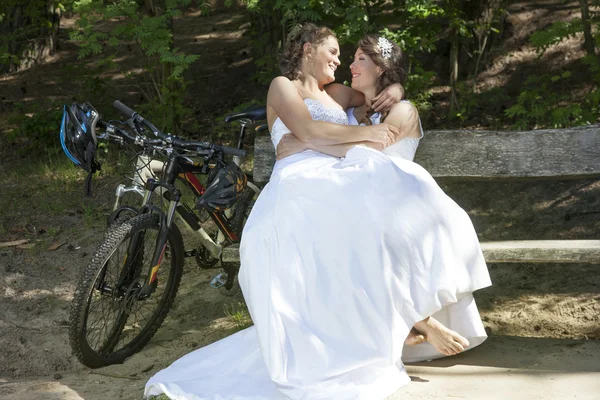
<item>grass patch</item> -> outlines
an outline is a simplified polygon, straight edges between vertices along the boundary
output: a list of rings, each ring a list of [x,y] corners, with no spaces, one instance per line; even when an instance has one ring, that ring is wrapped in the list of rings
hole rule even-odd
[[[94,176],[92,185],[93,189],[92,198],[85,195],[84,184],[87,173],[80,168],[75,167],[65,156],[48,159],[13,159],[9,161],[11,171],[6,171],[3,186],[3,192],[0,198],[0,208],[2,212],[0,218],[0,235],[6,235],[11,229],[16,229],[34,221],[45,221],[53,217],[68,215],[80,215],[86,227],[94,227],[105,223],[106,217],[116,183],[120,176],[111,165],[118,164],[119,158],[116,154],[107,163],[109,166]],[[56,236],[59,228],[54,228],[47,233],[52,237]]]
[[[246,306],[244,302],[239,302],[235,303],[226,304],[224,308],[227,318],[236,324],[237,331],[245,329],[253,325],[251,317]]]

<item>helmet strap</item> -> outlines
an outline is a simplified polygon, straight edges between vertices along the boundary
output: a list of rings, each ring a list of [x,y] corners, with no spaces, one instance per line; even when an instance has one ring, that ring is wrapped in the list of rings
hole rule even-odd
[[[85,192],[86,196],[91,197],[91,183],[94,173],[100,170],[100,164],[95,160],[93,156],[95,151],[95,145],[90,142],[86,149],[86,163],[87,168],[86,168],[89,172],[86,178],[85,183]]]

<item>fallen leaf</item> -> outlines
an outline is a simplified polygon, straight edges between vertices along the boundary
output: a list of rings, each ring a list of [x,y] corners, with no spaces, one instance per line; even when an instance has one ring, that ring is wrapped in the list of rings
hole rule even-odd
[[[8,247],[17,246],[25,244],[29,242],[29,239],[20,239],[22,240],[18,240],[0,243],[0,248],[4,247]]]
[[[67,243],[65,240],[65,242],[55,241],[49,246],[47,250],[52,251],[56,250]]]
[[[35,247],[36,244],[34,243],[29,243],[27,244],[23,244],[15,246],[15,248],[20,249],[30,249],[34,247]]]

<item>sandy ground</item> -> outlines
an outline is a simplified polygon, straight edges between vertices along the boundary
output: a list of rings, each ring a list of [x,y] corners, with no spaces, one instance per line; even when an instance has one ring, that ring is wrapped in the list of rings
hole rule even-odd
[[[413,381],[391,396],[388,400],[410,399],[468,399],[503,400],[509,398],[516,400],[554,400],[575,399],[588,400],[597,399],[600,391],[600,343],[596,341],[492,336],[481,346],[469,352],[442,360],[408,365],[407,370]],[[116,375],[126,367],[141,367],[139,357],[135,356],[122,366],[93,371],[82,371],[64,376],[60,379],[30,377],[9,382],[0,378],[0,398],[7,400],[29,399],[34,400],[97,400],[109,398],[135,399],[140,397],[145,381],[154,371],[153,367],[144,372]]]
[[[76,210],[49,211],[34,203],[27,214],[0,211],[0,242],[28,238],[31,248],[0,248],[0,399],[140,399],[146,379],[186,353],[224,337],[237,329],[235,322],[226,316],[225,309],[242,301],[239,290],[229,291],[209,289],[208,282],[217,271],[200,270],[191,259],[187,261],[183,280],[173,308],[163,325],[148,346],[122,364],[95,370],[85,368],[72,356],[67,337],[68,311],[79,273],[87,264],[102,234],[102,225],[86,223],[90,208],[104,213],[112,202],[110,198],[114,186],[96,190],[95,197]],[[464,398],[469,399],[597,399],[600,388],[600,278],[597,265],[493,264],[489,266],[494,286],[475,294],[490,339],[479,348],[456,357],[407,367],[414,381],[391,398],[438,399]],[[492,182],[443,183],[443,188],[469,213],[482,240],[537,239],[597,239],[600,231],[600,183],[596,179],[565,182]],[[216,14],[209,24],[197,24],[195,19],[181,21],[182,29],[200,27],[194,35],[182,36],[180,45],[193,52],[207,51],[199,68],[206,71],[195,76],[198,87],[215,89],[191,100],[199,120],[207,123],[230,105],[223,102],[248,98],[243,84],[223,89],[209,83],[225,80],[232,72],[242,79],[249,79],[247,44],[240,40],[243,21],[226,14]],[[21,100],[24,82],[35,82],[74,58],[76,54],[66,52],[38,70],[16,75],[3,82],[3,94],[13,101]],[[513,5],[510,11],[513,30],[524,29],[527,13],[536,13],[537,20],[547,23],[559,13],[571,12],[566,9],[554,10],[543,1]],[[58,98],[69,97],[66,86],[50,81],[28,86],[28,96],[43,97],[51,93]],[[2,196],[30,201],[19,187],[20,181],[2,180]],[[495,77],[511,73],[509,60],[497,59],[490,70]],[[514,46],[527,65],[531,51],[515,41]],[[231,96],[221,96],[222,102],[218,103],[218,90],[230,90]],[[234,47],[228,51],[220,47],[224,38]],[[52,243],[64,244],[56,250],[47,250]],[[8,173],[12,166],[5,163],[0,170]],[[227,68],[213,60],[226,60]],[[517,71],[522,74],[531,72],[527,68]],[[223,29],[225,37],[217,36]]]

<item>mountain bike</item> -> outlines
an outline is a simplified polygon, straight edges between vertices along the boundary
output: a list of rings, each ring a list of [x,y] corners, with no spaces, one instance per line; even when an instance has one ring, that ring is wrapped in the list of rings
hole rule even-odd
[[[198,203],[206,190],[196,175],[211,175],[227,165],[226,156],[243,157],[245,150],[205,142],[191,141],[162,133],[150,122],[117,100],[115,107],[129,118],[126,124],[134,134],[110,122],[99,121],[98,126],[104,129],[101,139],[133,143],[143,149],[131,190],[144,195],[140,206],[120,205],[120,193],[127,193],[127,185],[117,189],[117,198],[108,228],[90,263],[84,269],[79,279],[70,310],[69,337],[73,353],[84,365],[94,368],[122,362],[147,344],[163,322],[172,305],[180,283],[185,257],[198,257],[198,251],[185,251],[183,238],[174,218],[177,214],[202,239],[200,248],[207,249],[211,256],[224,246],[239,243],[244,221],[256,192],[245,185],[231,215],[223,210],[211,210],[208,214],[224,238],[223,243],[216,243],[206,232],[202,233],[201,220],[197,212],[181,201],[181,191],[174,184],[179,180],[193,192]],[[215,277],[216,285],[231,288],[237,269]],[[265,114],[255,110],[231,116],[230,120],[253,120]],[[162,154],[166,161],[154,162],[152,154]],[[149,131],[155,138],[147,137]],[[243,138],[237,143],[240,148]]]
[[[197,264],[204,269],[209,269],[218,266],[223,248],[223,243],[228,244],[238,242],[243,222],[246,218],[261,190],[249,178],[247,183],[248,188],[233,208],[225,211],[225,215],[233,221],[234,233],[221,230],[221,224],[217,224],[218,230],[216,235],[209,234],[202,225],[204,219],[194,213],[184,204],[179,204],[176,211],[177,222],[182,224],[192,231],[198,244],[196,248],[186,251],[186,257],[194,257]],[[115,193],[115,200],[112,211],[108,218],[108,226],[120,217],[137,214],[137,208],[122,204],[124,196],[128,193],[137,193],[142,199],[144,194],[144,183],[151,178],[157,178],[164,170],[165,162],[156,158],[156,151],[150,146],[137,153],[136,165],[129,179],[129,184],[118,184]],[[242,149],[244,140],[248,127],[254,124],[258,121],[266,119],[266,110],[264,106],[256,106],[225,117],[225,123],[239,122],[240,128],[237,139],[237,149]],[[177,178],[197,197],[203,195],[204,189],[194,175],[198,173],[206,174],[206,170],[203,172],[198,170],[189,172]],[[210,284],[214,288],[222,287],[231,288],[236,271],[226,271],[214,277]],[[125,123],[139,134],[143,134],[143,127],[139,127],[135,120],[130,118]],[[233,155],[232,160],[236,165],[241,166],[242,157],[238,155]],[[266,125],[262,124],[256,128],[262,132]],[[122,136],[117,136],[116,141],[124,143]],[[116,106],[123,103],[115,102]]]

